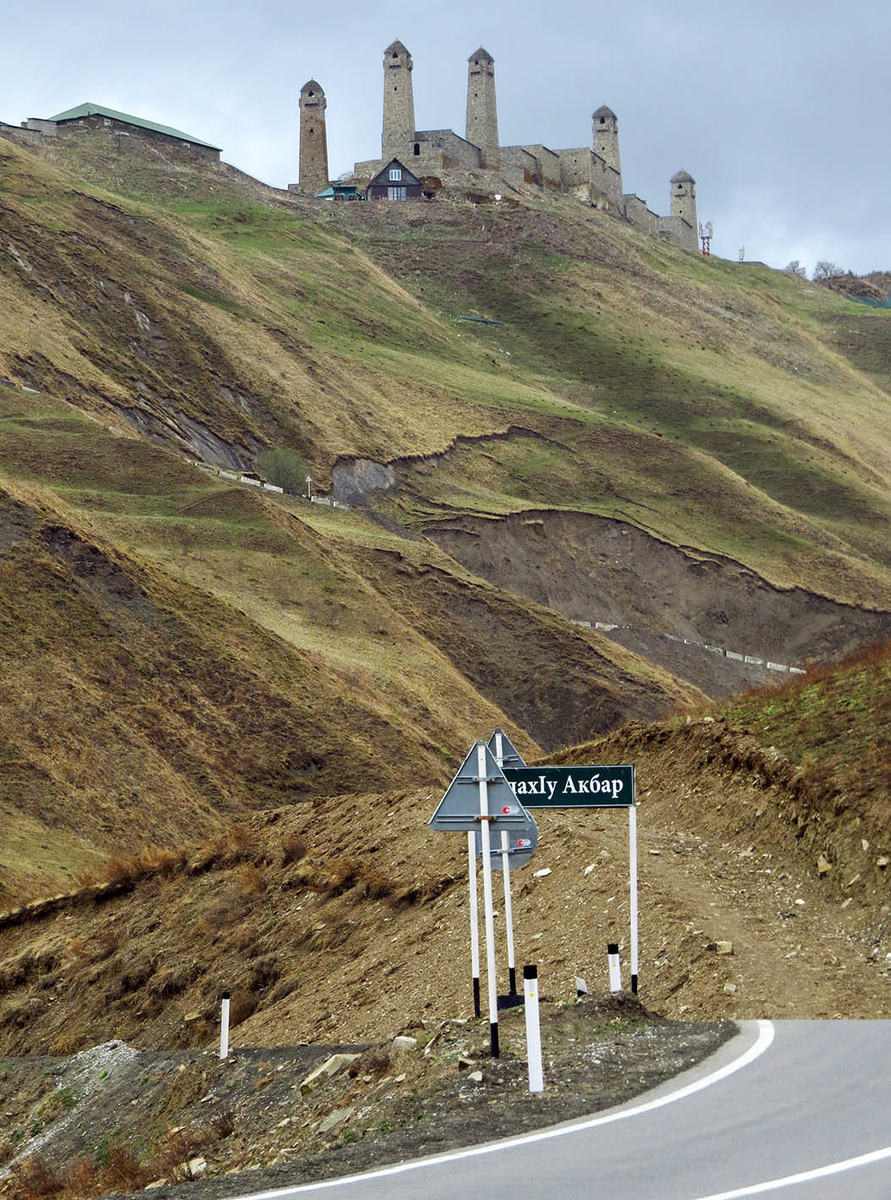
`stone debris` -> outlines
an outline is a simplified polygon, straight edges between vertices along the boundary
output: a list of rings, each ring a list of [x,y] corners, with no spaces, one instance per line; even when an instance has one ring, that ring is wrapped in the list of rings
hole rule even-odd
[[[551,874],[551,868],[544,868],[533,873],[533,878],[542,878],[547,876]]]
[[[352,1106],[334,1111],[322,1121],[318,1127],[318,1133],[323,1134],[332,1131],[338,1126],[346,1122],[354,1113],[355,1109]]]
[[[824,876],[830,873],[832,869],[832,865],[822,852],[817,861],[817,872],[820,877]]]
[[[737,986],[732,983],[725,983],[723,990],[725,994],[729,994],[731,995],[737,993]]]
[[[470,1073],[467,1077],[469,1081],[477,1083],[481,1083],[483,1078],[482,1072],[478,1070]]]
[[[300,1084],[300,1092],[306,1095],[328,1079],[338,1074],[358,1058],[359,1054],[340,1053],[331,1056],[307,1076]]]
[[[715,943],[715,952],[720,955],[731,955],[734,953],[733,942],[729,940],[720,940]]]
[[[188,1160],[186,1164],[189,1178],[195,1178],[205,1173],[207,1169],[207,1160],[202,1156],[197,1156]]]
[[[418,1040],[411,1036],[405,1035],[401,1035],[393,1038],[392,1049],[393,1057],[397,1058],[402,1057],[415,1051],[418,1046]]]

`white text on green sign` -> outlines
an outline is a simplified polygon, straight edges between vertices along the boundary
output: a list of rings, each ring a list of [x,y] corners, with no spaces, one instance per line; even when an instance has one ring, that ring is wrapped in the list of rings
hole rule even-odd
[[[628,807],[635,804],[634,767],[629,765],[615,766],[549,766],[543,767],[503,768],[503,773],[516,797],[527,808]]]

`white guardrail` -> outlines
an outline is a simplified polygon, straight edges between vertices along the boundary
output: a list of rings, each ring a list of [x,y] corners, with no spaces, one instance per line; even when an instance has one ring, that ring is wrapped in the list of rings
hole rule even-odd
[[[803,675],[807,672],[800,668],[745,654],[731,651],[720,647],[665,633],[656,633],[655,635],[681,644],[694,646],[698,648],[744,664],[762,667],[769,670],[796,675]],[[608,633],[617,629],[624,629],[636,631],[636,627],[625,624],[596,621],[572,620],[573,624]]]

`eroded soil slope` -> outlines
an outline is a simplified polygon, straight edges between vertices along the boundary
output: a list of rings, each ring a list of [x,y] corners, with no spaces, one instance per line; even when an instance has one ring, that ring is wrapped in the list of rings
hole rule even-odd
[[[748,568],[719,554],[674,546],[632,524],[581,513],[539,512],[487,520],[466,518],[428,526],[427,534],[470,570],[500,586],[507,586],[576,620],[599,621],[631,626],[633,630],[684,637],[739,653],[787,664],[839,656],[863,644],[891,635],[891,612],[848,606],[800,588],[778,588]]]

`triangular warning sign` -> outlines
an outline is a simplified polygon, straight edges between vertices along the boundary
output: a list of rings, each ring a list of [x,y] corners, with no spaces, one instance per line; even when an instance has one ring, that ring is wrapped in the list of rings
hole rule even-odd
[[[481,741],[475,744],[447,790],[429,823],[430,829],[448,831],[479,830],[481,817],[480,778],[486,781],[487,802],[486,806],[493,838],[503,828],[524,829],[529,818],[501,771],[488,747]]]
[[[532,857],[538,845],[538,828],[531,814],[527,812],[528,824],[521,829],[515,828],[506,831],[507,839],[509,866],[512,872],[524,866]],[[503,870],[503,840],[499,828],[492,829],[490,856],[492,868],[496,870]],[[482,857],[482,839],[479,830],[476,835],[476,857]]]
[[[499,738],[501,745],[501,766],[511,768],[524,767],[526,764],[504,731],[496,728],[489,740],[488,747],[498,759],[498,744]]]

